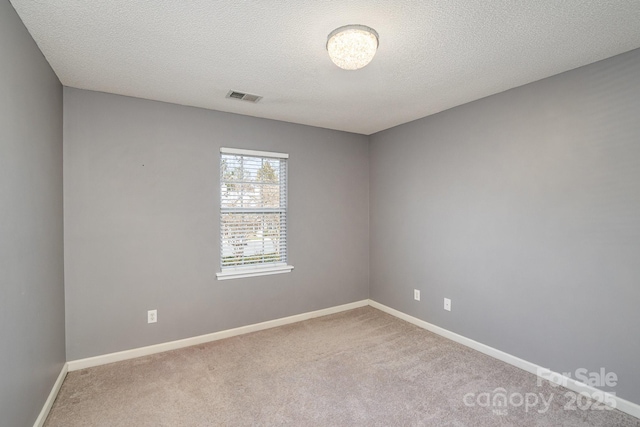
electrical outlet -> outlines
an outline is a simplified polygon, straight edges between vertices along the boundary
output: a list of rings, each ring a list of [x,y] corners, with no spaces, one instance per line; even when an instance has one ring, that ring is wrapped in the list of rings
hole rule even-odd
[[[419,301],[420,301],[420,290],[414,289],[414,300]]]
[[[444,309],[447,311],[451,311],[451,299],[448,298],[444,298]]]
[[[156,323],[157,321],[157,310],[155,309],[153,310],[149,310],[148,313],[148,323]]]

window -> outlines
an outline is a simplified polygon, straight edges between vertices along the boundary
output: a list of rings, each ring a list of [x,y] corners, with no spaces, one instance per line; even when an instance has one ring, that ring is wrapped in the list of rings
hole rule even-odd
[[[221,148],[220,163],[220,220],[221,272],[217,274],[218,280],[289,272],[294,268],[287,263],[287,154],[227,148]]]

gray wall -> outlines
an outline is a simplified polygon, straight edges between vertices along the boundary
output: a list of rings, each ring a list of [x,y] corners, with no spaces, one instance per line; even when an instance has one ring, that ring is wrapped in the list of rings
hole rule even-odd
[[[20,426],[33,425],[65,361],[63,257],[62,168],[62,86],[8,1],[0,1],[0,415],[0,423],[4,426]]]
[[[371,246],[371,299],[555,371],[574,372],[578,367],[597,371],[601,366],[619,375],[618,396],[640,403],[640,340],[637,333],[640,322],[640,116],[640,50],[632,52],[521,87],[373,135],[370,144]],[[452,298],[453,312],[443,311],[443,297]],[[422,290],[422,302],[413,301],[413,288]]]
[[[89,91],[65,88],[64,154],[65,192],[65,252],[67,355],[72,360],[209,333],[347,303],[368,298],[368,140],[365,136]],[[295,268],[291,273],[217,282],[215,274],[219,269],[219,148],[223,146],[274,151],[289,153],[289,261]],[[158,323],[149,325],[145,322],[147,309],[158,309]]]

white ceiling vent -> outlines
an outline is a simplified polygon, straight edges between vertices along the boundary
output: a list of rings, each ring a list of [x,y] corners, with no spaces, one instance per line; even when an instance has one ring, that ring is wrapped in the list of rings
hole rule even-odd
[[[257,95],[249,94],[231,90],[227,93],[226,97],[250,102],[255,103],[257,103],[263,97]]]

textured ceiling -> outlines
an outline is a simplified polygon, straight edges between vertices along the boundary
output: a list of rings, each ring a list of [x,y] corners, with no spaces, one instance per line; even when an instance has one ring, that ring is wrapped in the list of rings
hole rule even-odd
[[[368,0],[344,1],[287,0],[270,1],[232,0],[225,1],[125,0],[10,0],[64,85],[360,133],[369,134],[527,83],[640,47],[640,0],[546,0],[526,1],[504,0],[463,0],[403,1]],[[327,33],[344,24],[364,24],[378,30],[381,45],[372,63],[358,71],[342,71],[331,62],[325,49]],[[256,104],[224,98],[230,89],[262,95],[263,99]]]

